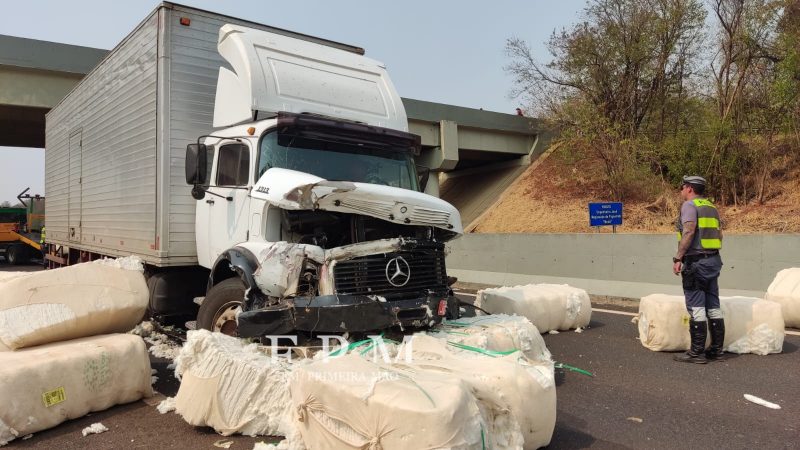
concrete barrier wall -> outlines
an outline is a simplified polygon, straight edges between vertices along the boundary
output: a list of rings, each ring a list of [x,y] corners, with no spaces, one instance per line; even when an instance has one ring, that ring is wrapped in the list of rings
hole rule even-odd
[[[565,283],[586,289],[593,294],[638,298],[651,293],[681,294],[680,277],[672,274],[672,257],[676,251],[677,241],[675,235],[651,234],[467,234],[448,244],[449,252],[447,259],[448,271],[461,281],[497,285],[508,285],[534,283]],[[721,254],[724,265],[719,286],[723,295],[762,296],[777,272],[783,268],[800,267],[800,235],[733,235],[725,237]]]

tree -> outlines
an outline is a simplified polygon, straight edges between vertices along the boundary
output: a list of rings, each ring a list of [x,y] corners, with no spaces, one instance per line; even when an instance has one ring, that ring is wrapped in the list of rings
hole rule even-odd
[[[640,179],[640,165],[652,163],[649,141],[641,136],[641,132],[663,135],[672,109],[679,111],[687,77],[695,70],[703,34],[705,11],[699,0],[590,0],[584,11],[585,20],[571,28],[553,33],[547,45],[553,59],[545,65],[534,58],[530,48],[524,40],[515,37],[507,40],[506,51],[513,61],[505,68],[514,78],[514,95],[522,96],[534,104],[533,109],[550,117],[563,130],[563,135],[577,151],[591,152],[603,161],[605,180],[613,197],[620,199],[636,187],[626,185],[628,181]],[[675,128],[680,121],[673,120]]]
[[[702,37],[702,29],[705,12],[698,0],[591,0],[584,11],[586,20],[570,29],[554,32],[547,45],[554,60],[544,66],[534,58],[526,42],[518,38],[512,38],[507,41],[506,49],[513,61],[505,69],[514,76],[515,94],[523,94],[534,100],[549,106],[549,102],[541,94],[550,96],[556,86],[561,93],[559,100],[572,95],[579,95],[594,106],[611,124],[624,126],[628,135],[639,130],[646,117],[652,112],[657,102],[665,97],[667,92],[679,86],[692,68]]]
[[[11,203],[8,201],[2,201],[4,202],[0,203],[0,207],[4,208],[8,208],[11,207]]]
[[[775,135],[793,100],[792,96],[777,86],[780,64],[791,50],[780,45],[778,26],[784,7],[784,0],[713,0],[710,7],[717,19],[717,50],[711,63],[717,116],[713,126],[716,137],[706,172],[713,174],[722,203],[745,203],[758,191],[757,197],[761,203],[764,199],[764,187],[771,168]]]

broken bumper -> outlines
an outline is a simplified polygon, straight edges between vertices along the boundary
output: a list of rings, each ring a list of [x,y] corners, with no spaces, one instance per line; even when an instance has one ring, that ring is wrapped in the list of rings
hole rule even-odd
[[[328,295],[313,297],[298,297],[284,304],[267,307],[263,309],[241,312],[238,316],[238,336],[243,337],[254,337],[287,334],[294,331],[321,333],[365,332],[386,329],[394,326],[411,327],[425,327],[440,323],[443,317],[453,318],[458,316],[459,309],[457,299],[449,293],[442,293],[412,299],[380,301],[367,296],[357,295]]]

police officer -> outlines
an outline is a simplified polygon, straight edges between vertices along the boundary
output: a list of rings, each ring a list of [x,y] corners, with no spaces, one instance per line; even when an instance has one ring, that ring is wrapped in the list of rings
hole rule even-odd
[[[723,346],[725,330],[724,321],[720,307],[718,279],[722,266],[720,255],[722,237],[719,214],[715,206],[704,195],[707,181],[699,176],[684,176],[681,191],[682,205],[677,225],[679,240],[678,250],[673,260],[673,271],[676,275],[681,274],[687,310],[690,316],[689,329],[691,341],[690,351],[675,357],[676,361],[704,364],[710,361],[723,359]],[[704,352],[707,335],[710,331],[711,344],[708,350]]]
[[[44,226],[43,225],[40,231],[40,248],[42,256],[42,262],[44,267],[47,267],[47,261],[46,257],[47,253],[46,245],[45,243],[46,231]]]

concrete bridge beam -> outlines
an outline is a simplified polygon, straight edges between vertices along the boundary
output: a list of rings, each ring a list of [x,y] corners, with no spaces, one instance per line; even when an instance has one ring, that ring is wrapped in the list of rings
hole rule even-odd
[[[424,149],[418,161],[422,165],[436,172],[453,170],[456,166],[459,160],[459,131],[457,122],[445,120],[439,121],[438,141],[436,146]]]

